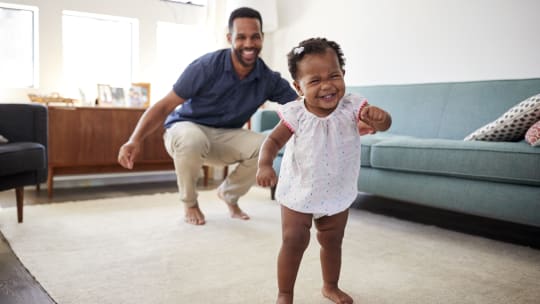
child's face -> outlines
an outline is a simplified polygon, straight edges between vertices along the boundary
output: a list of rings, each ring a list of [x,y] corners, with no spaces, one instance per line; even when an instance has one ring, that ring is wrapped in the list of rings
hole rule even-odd
[[[333,49],[327,49],[325,53],[321,54],[309,54],[304,56],[297,66],[297,78],[293,83],[301,96],[305,96],[305,104],[307,109],[312,113],[318,116],[323,117],[328,115],[334,111],[345,92],[344,73],[340,67],[337,56]]]

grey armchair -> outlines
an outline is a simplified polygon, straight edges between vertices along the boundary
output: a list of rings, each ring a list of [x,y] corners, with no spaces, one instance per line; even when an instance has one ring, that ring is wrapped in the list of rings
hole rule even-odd
[[[8,143],[0,143],[0,191],[8,190],[15,188],[16,192],[17,212],[17,219],[20,224],[23,220],[24,190],[24,186],[37,185],[47,180],[48,163],[47,152],[48,130],[48,116],[47,109],[44,105],[31,103],[11,104],[4,104],[0,103],[0,134],[8,140]]]

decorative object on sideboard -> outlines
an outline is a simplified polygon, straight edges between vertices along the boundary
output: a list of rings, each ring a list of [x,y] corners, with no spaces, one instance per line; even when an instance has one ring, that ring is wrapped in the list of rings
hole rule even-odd
[[[133,83],[129,91],[128,106],[133,107],[140,107],[145,108],[150,105],[150,97],[151,87],[150,83],[144,83],[141,82],[137,83]]]
[[[124,106],[126,105],[124,88],[118,87],[111,87],[111,89],[113,104],[115,106]]]
[[[113,99],[111,86],[107,84],[97,84],[97,90],[98,94],[97,103],[100,106],[113,106]]]
[[[59,93],[55,92],[52,93],[48,95],[28,94],[27,95],[32,102],[41,103],[45,103],[43,104],[48,105],[52,103],[56,104],[69,105],[74,105],[74,99],[70,98],[66,98],[62,97]]]

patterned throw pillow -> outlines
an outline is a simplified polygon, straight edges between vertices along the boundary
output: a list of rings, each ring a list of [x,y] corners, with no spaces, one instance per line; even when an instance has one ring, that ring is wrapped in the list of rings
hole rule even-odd
[[[522,140],[529,127],[540,119],[540,94],[528,98],[510,109],[505,113],[494,121],[478,129],[467,136],[464,140],[501,141],[517,141]]]
[[[531,145],[534,146],[540,146],[540,120],[530,127],[525,136],[525,140]]]

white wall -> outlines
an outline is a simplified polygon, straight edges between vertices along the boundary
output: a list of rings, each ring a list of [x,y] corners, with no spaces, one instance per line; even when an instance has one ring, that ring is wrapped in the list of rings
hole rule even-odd
[[[301,40],[312,37],[325,37],[339,43],[343,48],[346,59],[346,80],[348,85],[384,84],[518,78],[540,77],[540,19],[538,15],[540,8],[540,0],[319,0],[278,0],[279,30],[266,36],[265,49],[271,59],[269,65],[281,71],[285,77],[289,77],[285,54]]]
[[[336,41],[342,45],[347,60],[346,79],[348,85],[385,84],[515,78],[540,77],[540,35],[540,0],[303,0],[276,0],[278,4],[279,30],[265,35],[263,57],[270,66],[281,72],[284,77],[289,78],[285,54],[300,41],[309,37],[322,36]],[[40,92],[45,93],[57,91],[62,93],[62,58],[61,15],[63,9],[135,18],[140,22],[140,47],[139,70],[135,72],[134,81],[151,82],[156,78],[156,22],[161,21],[191,24],[209,23],[217,34],[216,45],[225,47],[223,35],[226,21],[224,0],[208,0],[218,12],[199,7],[167,3],[159,0],[0,0],[4,2],[38,6],[39,10],[40,44]],[[0,102],[25,101],[28,90],[4,90],[0,91]],[[153,101],[162,96],[152,96]],[[177,79],[170,79],[171,85]]]

